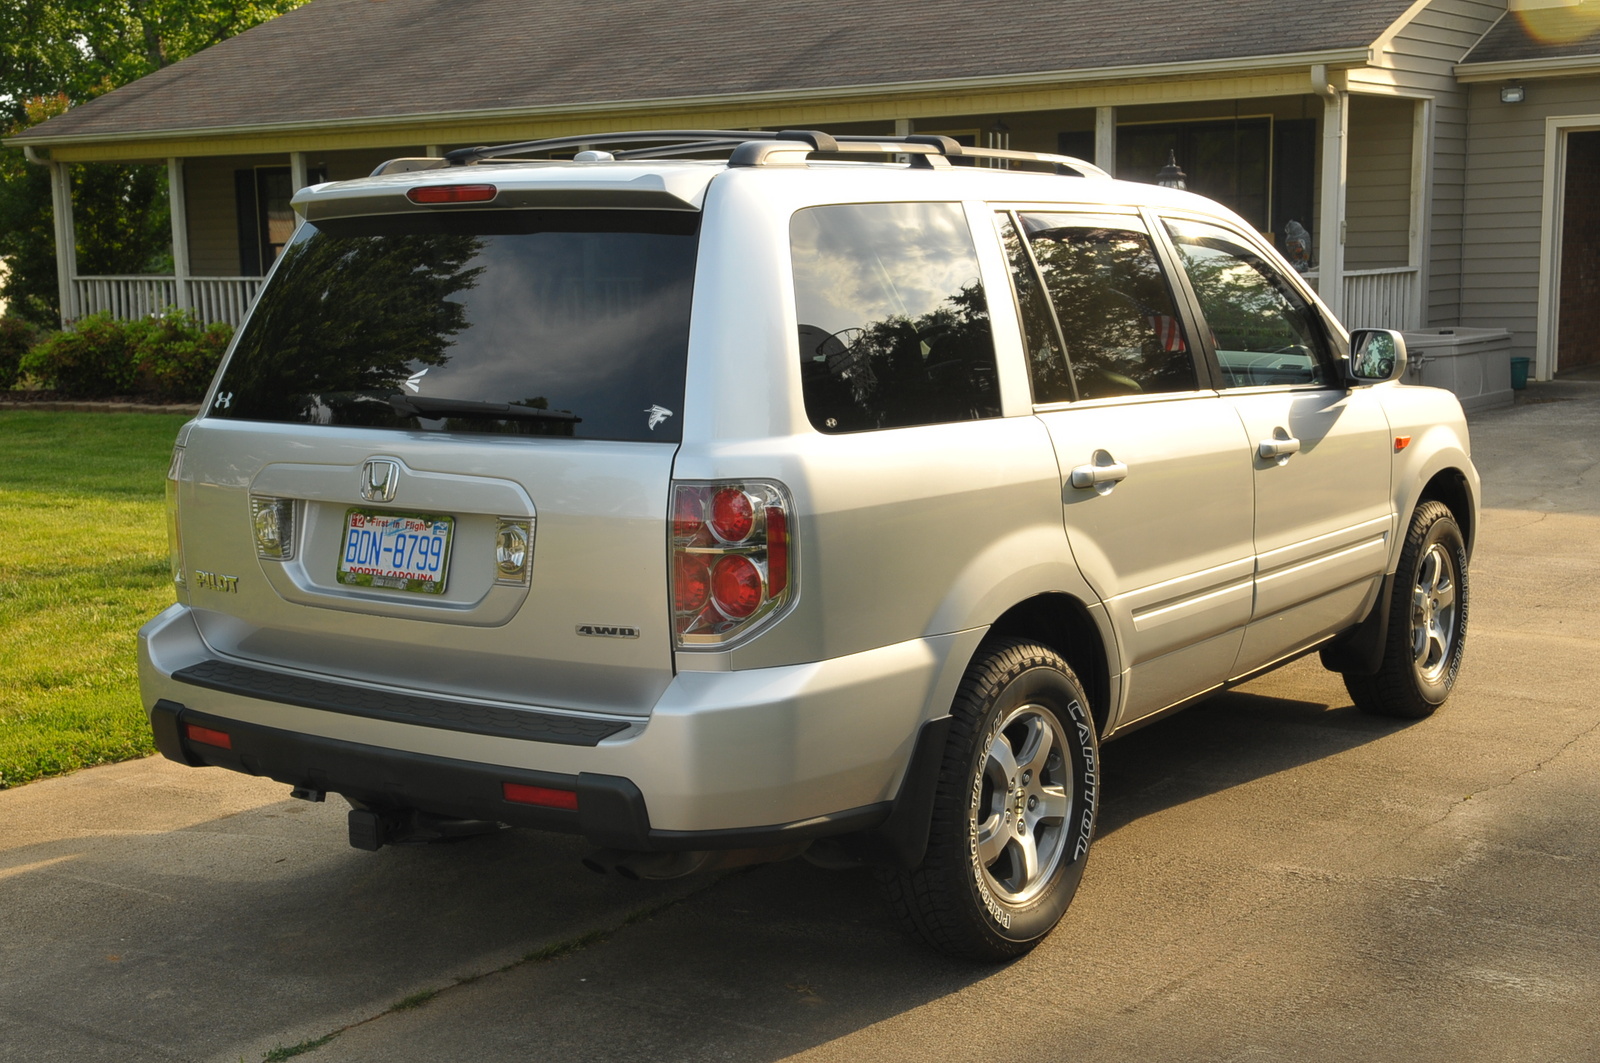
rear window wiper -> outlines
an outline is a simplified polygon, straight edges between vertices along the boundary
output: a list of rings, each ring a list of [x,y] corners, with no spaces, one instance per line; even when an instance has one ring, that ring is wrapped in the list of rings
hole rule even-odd
[[[580,423],[583,419],[568,411],[552,410],[512,403],[499,403],[486,401],[436,398],[395,394],[388,399],[389,403],[401,416],[416,416],[431,419],[446,417],[458,417],[492,419],[513,419],[573,423]]]

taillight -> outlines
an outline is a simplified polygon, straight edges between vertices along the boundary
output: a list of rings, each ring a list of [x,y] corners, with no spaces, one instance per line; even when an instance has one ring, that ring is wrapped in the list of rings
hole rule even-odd
[[[724,645],[770,622],[791,597],[794,584],[790,535],[792,507],[787,491],[777,483],[753,481],[674,484],[672,500],[672,591],[676,645],[680,648],[710,648]]]
[[[181,536],[178,515],[178,490],[185,447],[179,445],[174,447],[165,483],[166,517],[171,575],[174,583],[178,588],[186,588],[186,577],[183,565]]]

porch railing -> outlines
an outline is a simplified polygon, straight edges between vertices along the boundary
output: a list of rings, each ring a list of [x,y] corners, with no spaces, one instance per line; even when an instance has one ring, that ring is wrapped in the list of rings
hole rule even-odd
[[[157,313],[177,304],[176,278],[149,276],[95,276],[75,278],[75,287],[77,316],[86,316],[93,313],[110,312],[116,319],[130,320]]]
[[[237,328],[264,280],[260,277],[189,277],[184,284],[184,299],[180,302],[178,281],[174,276],[99,276],[74,278],[77,317],[108,311],[120,319],[131,319],[155,314],[174,306],[188,306],[204,324],[224,320]]]
[[[1421,328],[1420,303],[1418,299],[1419,270],[1413,267],[1347,271],[1344,276],[1344,305],[1341,317],[1346,326],[1352,328],[1368,327],[1407,330]]]

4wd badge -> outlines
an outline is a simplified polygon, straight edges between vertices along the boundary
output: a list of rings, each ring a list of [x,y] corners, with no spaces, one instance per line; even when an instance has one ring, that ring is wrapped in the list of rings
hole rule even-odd
[[[639,629],[634,627],[586,624],[576,626],[577,633],[582,636],[637,639],[640,635]]]

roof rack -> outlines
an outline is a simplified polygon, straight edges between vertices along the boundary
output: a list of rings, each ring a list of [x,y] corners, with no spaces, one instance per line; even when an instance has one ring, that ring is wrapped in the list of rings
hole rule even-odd
[[[512,157],[575,149],[578,162],[677,157],[709,153],[727,154],[730,167],[803,165],[811,155],[889,155],[905,157],[914,168],[949,169],[952,159],[1002,161],[1044,167],[1055,173],[1085,177],[1110,178],[1102,168],[1070,156],[1004,149],[967,147],[949,137],[934,135],[887,137],[835,135],[809,130],[787,130],[775,132],[731,130],[660,130],[604,133],[456,149],[445,154],[442,160],[394,160],[379,167],[374,176],[385,172],[506,162],[534,162]]]

